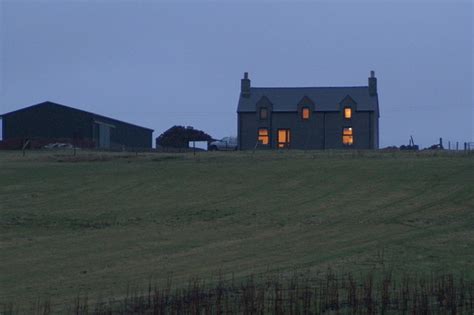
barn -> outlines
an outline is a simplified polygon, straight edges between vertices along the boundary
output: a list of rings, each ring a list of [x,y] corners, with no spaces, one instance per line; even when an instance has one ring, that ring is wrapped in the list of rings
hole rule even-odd
[[[74,144],[78,146],[105,149],[150,149],[152,145],[152,136],[153,130],[89,112],[47,101],[1,115],[2,125],[3,143],[23,143],[28,140],[43,144],[58,142],[64,142]]]

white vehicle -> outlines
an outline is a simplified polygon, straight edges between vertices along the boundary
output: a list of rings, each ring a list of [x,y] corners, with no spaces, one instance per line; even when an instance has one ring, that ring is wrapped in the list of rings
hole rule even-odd
[[[237,138],[235,137],[225,137],[220,140],[214,141],[209,144],[209,149],[210,151],[215,150],[223,151],[228,150],[237,150]]]

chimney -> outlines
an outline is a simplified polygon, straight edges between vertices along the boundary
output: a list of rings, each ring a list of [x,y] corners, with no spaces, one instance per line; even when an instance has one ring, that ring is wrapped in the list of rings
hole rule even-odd
[[[368,83],[369,95],[372,96],[376,96],[377,94],[377,79],[375,76],[375,72],[373,71],[370,72],[370,78],[369,76]]]
[[[241,79],[241,96],[244,97],[248,97],[250,96],[250,92],[251,82],[249,78],[248,77],[248,72],[246,72],[244,73],[244,77],[245,78]]]

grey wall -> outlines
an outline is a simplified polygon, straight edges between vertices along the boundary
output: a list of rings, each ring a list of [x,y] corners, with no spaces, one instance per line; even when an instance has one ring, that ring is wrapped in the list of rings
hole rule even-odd
[[[110,138],[111,148],[119,148],[123,146],[135,148],[151,148],[152,144],[152,131],[150,130],[105,117],[65,107],[48,104],[36,106],[12,113],[3,117],[3,140],[30,138],[54,140],[55,139],[73,139],[75,135],[80,139],[98,141],[98,126],[94,121],[98,121],[116,126],[110,130]]]
[[[69,109],[50,105],[45,105],[40,107],[33,107],[10,114],[3,118],[3,139],[25,138],[30,137],[53,139],[56,138],[72,138],[75,132],[80,132],[84,138],[92,138],[91,116],[81,112],[77,112],[72,115]]]
[[[277,129],[290,129],[290,148],[295,149],[339,149],[348,148],[342,144],[342,132],[344,127],[352,127],[354,134],[354,144],[349,148],[358,149],[371,149],[378,148],[377,141],[377,117],[375,112],[366,112],[358,111],[353,113],[353,117],[350,121],[343,118],[342,112],[337,111],[331,112],[313,112],[308,121],[303,121],[299,113],[295,112],[276,112],[270,113],[269,119],[265,121],[260,121],[255,112],[243,113],[239,113],[238,125],[240,149],[244,150],[253,149],[257,141],[257,133],[259,128],[268,128],[270,131],[270,148],[277,148]],[[263,147],[259,146],[260,149],[266,149]]]
[[[111,128],[111,144],[118,146],[124,145],[128,147],[141,148],[152,148],[152,131],[134,126],[110,119],[105,121],[115,125],[116,128]],[[104,121],[102,118],[98,120]]]

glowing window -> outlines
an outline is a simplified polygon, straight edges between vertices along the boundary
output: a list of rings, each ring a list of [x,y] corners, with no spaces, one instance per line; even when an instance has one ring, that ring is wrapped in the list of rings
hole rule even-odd
[[[352,145],[353,143],[353,131],[352,127],[347,127],[349,128],[343,128],[343,134],[342,138],[344,146],[345,145]]]
[[[262,107],[261,109],[260,107],[259,116],[261,120],[263,120],[267,119],[268,115],[268,112],[266,107]]]
[[[269,143],[269,133],[268,129],[263,128],[258,130],[258,140],[261,144],[266,145],[270,144]]]
[[[352,115],[352,109],[348,107],[344,108],[344,118],[347,119],[351,119]]]
[[[310,117],[310,109],[308,107],[304,107],[303,109],[302,107],[302,113],[301,111],[302,119],[304,120],[308,120]]]
[[[278,148],[285,148],[289,147],[290,141],[290,130],[288,129],[279,129],[278,132]]]

